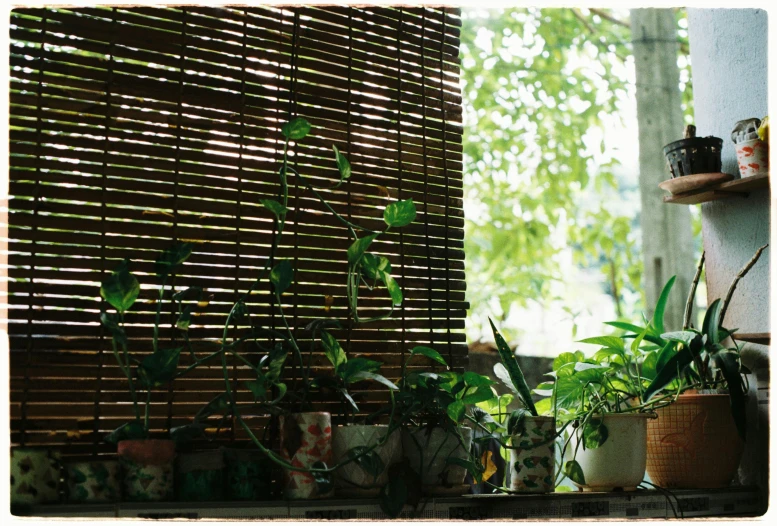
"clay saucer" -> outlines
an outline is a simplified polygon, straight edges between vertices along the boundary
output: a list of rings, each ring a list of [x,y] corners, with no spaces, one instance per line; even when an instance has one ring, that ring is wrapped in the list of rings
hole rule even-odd
[[[701,173],[677,177],[660,182],[658,186],[674,195],[700,189],[735,179],[734,175],[723,173]]]

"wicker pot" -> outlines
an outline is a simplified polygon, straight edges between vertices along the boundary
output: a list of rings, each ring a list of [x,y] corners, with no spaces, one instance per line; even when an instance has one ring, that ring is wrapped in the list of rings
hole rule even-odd
[[[282,456],[285,460],[297,467],[310,468],[315,463],[320,461],[325,463],[327,467],[332,467],[332,449],[331,414],[324,412],[311,412],[309,413],[299,413],[280,417]],[[288,499],[315,499],[332,497],[334,493],[334,485],[330,483],[329,487],[321,488],[311,473],[284,469],[284,496]]]
[[[115,502],[120,500],[121,490],[120,466],[117,460],[99,461],[70,463],[66,464],[66,477],[67,501],[73,503],[84,503]]]
[[[524,417],[524,432],[511,436],[511,444],[515,449],[510,449],[511,460],[510,467],[510,490],[526,493],[548,493],[554,491],[555,462],[555,420],[551,417],[539,417]]]
[[[648,423],[648,445],[647,472],[654,484],[666,488],[706,489],[728,487],[737,471],[744,447],[743,442],[738,433],[731,412],[729,394],[683,394],[672,404],[657,410],[658,418]]]
[[[11,452],[11,505],[28,505],[57,502],[59,498],[60,466],[60,453],[54,450],[31,448],[13,448]]]
[[[464,482],[466,471],[464,467],[447,463],[448,457],[455,457],[466,460],[472,443],[473,433],[470,428],[460,428],[463,445],[454,434],[448,433],[443,429],[438,427],[432,428],[422,427],[402,430],[402,446],[405,457],[409,460],[410,467],[420,475],[425,493],[431,495],[461,494],[470,489]]]
[[[670,143],[664,147],[663,151],[667,161],[667,165],[672,178],[701,173],[720,173],[722,164],[721,157],[722,139],[714,137],[692,137]]]
[[[376,496],[380,490],[388,481],[388,467],[402,460],[402,447],[400,434],[397,430],[390,435],[384,444],[374,450],[380,458],[384,467],[383,471],[377,477],[363,469],[357,462],[353,461],[344,465],[337,470],[335,478],[336,491],[338,496]],[[388,433],[388,426],[382,425],[355,425],[336,427],[333,431],[333,443],[334,465],[349,458],[349,453],[353,448],[362,446],[367,447],[374,445]]]
[[[226,499],[233,501],[263,501],[270,500],[275,497],[275,482],[280,478],[279,467],[260,451],[255,450],[223,449],[224,459],[226,467]]]
[[[223,500],[224,493],[223,489],[224,483],[223,472],[224,464],[222,450],[213,450],[193,453],[185,453],[178,455],[176,460],[175,487],[176,500],[186,502],[216,501]]]
[[[584,448],[582,444],[577,444],[580,433],[574,432],[565,461],[571,459],[573,452],[577,450],[575,460],[580,464],[585,480],[585,484],[574,483],[585,491],[612,491],[617,489],[627,491],[634,491],[644,478],[646,466],[647,448],[647,429],[648,421],[653,415],[642,413],[609,413],[604,415],[603,422],[608,431],[608,438],[600,447],[593,449]]]
[[[128,501],[172,501],[174,494],[174,476],[175,442],[171,440],[141,439],[143,440],[129,440],[118,442],[117,452],[123,473],[123,491],[124,499]]]

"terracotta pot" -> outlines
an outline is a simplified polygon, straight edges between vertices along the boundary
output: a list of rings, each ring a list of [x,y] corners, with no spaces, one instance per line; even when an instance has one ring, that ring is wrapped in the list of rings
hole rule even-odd
[[[375,496],[388,481],[388,467],[402,460],[402,447],[400,433],[398,429],[389,436],[384,444],[373,451],[379,456],[384,467],[383,471],[376,477],[366,471],[355,461],[346,464],[338,469],[335,476],[335,485],[337,494],[345,496]],[[382,438],[386,436],[389,427],[384,425],[355,425],[336,427],[333,431],[333,445],[334,465],[349,458],[349,453],[353,448],[362,446],[367,447],[374,445]]]
[[[737,471],[744,447],[731,414],[730,401],[728,394],[683,394],[672,404],[657,410],[659,417],[648,424],[648,444],[647,471],[653,483],[664,488],[710,489],[728,487]]]
[[[226,469],[226,478],[225,491],[227,500],[238,501],[252,500],[257,501],[271,500],[275,495],[275,486],[273,481],[280,478],[279,468],[265,454],[258,450],[250,450],[228,449],[224,448],[223,452]]]
[[[455,494],[460,494],[468,491],[470,486],[464,485],[466,469],[460,466],[447,463],[447,458],[454,457],[466,460],[471,446],[473,434],[472,430],[468,428],[460,428],[463,445],[454,434],[447,433],[444,429],[437,427],[431,429],[424,427],[402,430],[402,446],[405,457],[409,460],[410,467],[418,473],[421,477],[425,493],[434,495]]]
[[[281,454],[284,459],[296,467],[310,468],[315,463],[321,461],[328,467],[333,466],[331,420],[331,414],[324,412],[311,412],[309,413],[299,413],[280,417],[281,439]],[[285,499],[314,499],[331,497],[334,493],[334,484],[328,484],[323,486],[316,481],[312,473],[284,469],[283,485]]]
[[[224,465],[223,454],[221,450],[213,450],[200,452],[179,454],[176,460],[175,483],[175,492],[176,500],[186,502],[214,501],[223,500],[224,490],[223,492],[224,482],[223,472]]]
[[[577,448],[575,459],[580,465],[585,479],[585,485],[574,483],[585,491],[611,491],[618,489],[634,491],[644,478],[646,466],[647,448],[647,422],[655,415],[642,413],[606,413],[602,420],[608,431],[608,438],[600,447],[592,449],[576,445],[582,433],[574,432],[564,461],[571,460]]]
[[[121,490],[120,466],[118,460],[104,461],[80,462],[66,464],[66,478],[67,498],[68,502],[83,502],[87,503],[106,502],[115,502],[120,500]]]
[[[11,505],[26,505],[59,502],[60,475],[60,452],[53,450],[34,448],[13,448],[11,452]]]
[[[123,474],[123,491],[124,499],[128,501],[168,501],[173,499],[174,493],[174,474],[175,442],[170,440],[143,439],[145,440],[129,440],[118,442],[117,451]]]
[[[511,444],[515,449],[510,449],[511,460],[510,469],[510,490],[527,493],[548,493],[554,491],[555,464],[555,421],[553,417],[529,416],[524,419],[524,432],[511,436]]]

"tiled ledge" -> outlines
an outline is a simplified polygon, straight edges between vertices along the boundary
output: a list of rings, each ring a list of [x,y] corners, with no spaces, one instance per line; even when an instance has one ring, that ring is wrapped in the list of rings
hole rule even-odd
[[[508,520],[609,518],[614,519],[662,519],[723,516],[758,516],[766,510],[766,494],[753,487],[737,487],[720,490],[675,490],[670,496],[657,490],[640,490],[633,492],[607,493],[592,493],[574,492],[543,495],[476,495],[423,499],[415,511],[408,506],[399,519],[463,519]],[[376,499],[336,499],[316,501],[227,502],[211,503],[121,503],[110,505],[52,505],[32,507],[26,510],[14,510],[14,514],[41,517],[184,519],[273,519],[280,520],[329,519],[384,520],[388,518],[381,510]]]

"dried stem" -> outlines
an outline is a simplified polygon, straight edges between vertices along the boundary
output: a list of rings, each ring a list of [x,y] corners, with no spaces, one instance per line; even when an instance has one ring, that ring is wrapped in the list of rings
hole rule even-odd
[[[751,259],[739,272],[730,286],[723,304],[720,316],[719,325],[722,326],[726,312],[736,287],[739,282],[757,262],[761,254],[768,246],[768,243],[758,249]]]
[[[684,315],[683,330],[687,330],[690,326],[690,321],[693,310],[693,303],[694,301],[698,283],[700,279],[701,274],[705,260],[705,252],[703,252],[698,265],[687,300]]]

